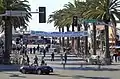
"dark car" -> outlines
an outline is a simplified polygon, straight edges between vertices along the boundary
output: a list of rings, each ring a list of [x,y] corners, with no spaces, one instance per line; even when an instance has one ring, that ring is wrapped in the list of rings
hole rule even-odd
[[[39,74],[39,75],[42,74],[48,74],[52,72],[53,72],[53,68],[49,66],[23,66],[21,67],[20,68],[20,72],[24,74],[28,73]]]

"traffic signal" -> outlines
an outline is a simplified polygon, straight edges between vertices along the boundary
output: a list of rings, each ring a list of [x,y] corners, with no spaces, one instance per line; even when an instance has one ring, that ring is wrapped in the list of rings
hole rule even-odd
[[[39,7],[39,23],[46,23],[46,7]]]
[[[73,26],[77,26],[78,22],[77,24],[78,17],[77,16],[73,16]]]

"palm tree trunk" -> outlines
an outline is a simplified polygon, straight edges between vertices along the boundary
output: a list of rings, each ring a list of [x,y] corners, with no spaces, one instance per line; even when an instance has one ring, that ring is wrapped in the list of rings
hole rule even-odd
[[[69,37],[67,37],[67,47],[69,47]],[[67,26],[67,32],[69,32],[69,26]]]
[[[65,41],[63,36],[62,39],[62,45],[64,48],[64,41]],[[64,32],[64,27],[62,27],[62,32]]]
[[[109,48],[109,26],[105,25],[105,54],[106,60],[106,64],[109,64],[107,65],[111,64],[111,60]],[[107,24],[108,24],[108,22],[104,22]]]
[[[77,40],[77,49],[79,53],[80,43],[80,37],[78,37]],[[78,25],[77,30],[79,33],[81,25],[82,24]]]
[[[74,47],[74,37],[72,37],[72,47]],[[72,23],[72,32],[74,32],[74,25]]]
[[[85,36],[85,55],[88,55],[88,36]],[[84,23],[84,30],[87,31],[88,29],[88,27],[86,23]]]
[[[10,17],[6,18],[5,22],[6,20],[5,25],[5,46],[4,59],[4,64],[10,64],[10,56],[12,44],[12,26],[9,22],[10,18],[8,18]]]
[[[93,54],[96,55],[96,26],[94,22],[93,25]]]
[[[61,46],[61,37],[59,37],[59,43]],[[59,32],[61,32],[61,28],[59,26]]]

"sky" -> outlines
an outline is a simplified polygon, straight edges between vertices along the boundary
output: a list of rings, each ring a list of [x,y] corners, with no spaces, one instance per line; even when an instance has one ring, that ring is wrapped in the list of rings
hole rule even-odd
[[[46,19],[47,21],[48,17],[52,12],[63,8],[64,4],[68,4],[66,3],[71,2],[74,0],[28,0],[30,5],[31,5],[31,10],[32,12],[39,11],[38,8],[39,7],[46,7]],[[59,30],[55,28],[53,23],[49,24],[45,23],[39,23],[39,14],[32,14],[32,20],[30,21],[28,30],[43,31],[50,32],[57,31]]]

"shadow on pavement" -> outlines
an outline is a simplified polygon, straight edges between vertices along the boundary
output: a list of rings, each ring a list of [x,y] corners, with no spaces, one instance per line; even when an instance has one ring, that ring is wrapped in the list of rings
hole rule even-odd
[[[12,74],[8,77],[16,77],[23,78],[27,78],[25,76],[21,76],[18,74]]]
[[[87,79],[111,79],[108,77],[90,77],[79,75],[77,75],[72,78],[77,79],[84,78]]]
[[[88,79],[111,79],[108,77],[89,77],[81,75],[72,75],[74,76],[67,75],[55,74],[49,74],[52,75],[59,77],[70,77],[74,79],[79,79],[83,78]]]
[[[7,72],[9,73],[5,73],[11,75],[8,77],[16,77],[23,78],[27,78],[25,76],[21,76],[21,74],[17,73]]]
[[[120,71],[120,69],[114,68],[100,68],[100,69],[96,67],[66,67],[65,69],[60,67],[55,67],[53,68],[57,69],[70,70],[79,70],[90,71],[88,70],[95,71]]]

